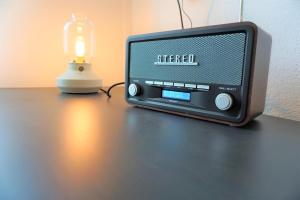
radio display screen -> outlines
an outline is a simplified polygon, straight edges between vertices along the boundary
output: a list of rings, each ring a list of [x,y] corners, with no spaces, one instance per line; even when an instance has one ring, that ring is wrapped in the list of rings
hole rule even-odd
[[[167,98],[179,100],[190,101],[191,99],[191,95],[190,93],[182,92],[167,90],[162,90],[162,96],[163,98]]]

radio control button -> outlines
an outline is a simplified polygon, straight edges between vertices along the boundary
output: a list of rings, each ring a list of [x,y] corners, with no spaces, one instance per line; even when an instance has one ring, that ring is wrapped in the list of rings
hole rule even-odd
[[[196,88],[196,85],[194,84],[185,84],[185,87],[188,88]]]
[[[163,82],[159,81],[154,81],[154,84],[157,85],[163,85]]]
[[[140,91],[140,87],[136,84],[132,83],[133,84],[130,84],[128,88],[128,92],[130,96],[137,96],[138,95]]]
[[[149,85],[153,85],[155,83],[152,81],[145,81],[145,83]]]
[[[164,82],[164,85],[167,86],[173,86],[173,83],[171,82]]]
[[[210,89],[210,86],[208,85],[197,85],[197,89],[208,90]]]
[[[184,84],[182,83],[174,83],[174,86],[177,87],[184,87]]]
[[[221,93],[218,95],[217,96],[215,100],[215,103],[218,109],[224,111],[228,110],[232,107],[233,103],[233,99],[232,98],[229,94],[225,93]]]

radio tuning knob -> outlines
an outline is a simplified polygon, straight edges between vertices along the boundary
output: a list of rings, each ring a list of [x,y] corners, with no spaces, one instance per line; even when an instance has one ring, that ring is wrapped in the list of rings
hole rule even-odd
[[[224,93],[220,93],[215,99],[215,103],[218,109],[223,111],[227,111],[228,110],[232,107],[233,103],[233,99],[230,94]]]
[[[133,83],[129,85],[128,90],[129,95],[133,97],[133,96],[137,96],[140,92],[140,86],[136,85],[138,84]]]

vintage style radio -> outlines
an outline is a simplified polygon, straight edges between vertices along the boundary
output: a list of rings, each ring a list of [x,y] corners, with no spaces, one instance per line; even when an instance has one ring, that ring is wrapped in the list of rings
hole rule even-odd
[[[206,27],[172,31],[141,35],[130,36],[127,41],[126,82],[126,100],[131,104],[147,108],[228,124],[234,126],[242,126],[263,112],[265,101],[271,45],[271,36],[251,22],[236,23],[212,26]]]

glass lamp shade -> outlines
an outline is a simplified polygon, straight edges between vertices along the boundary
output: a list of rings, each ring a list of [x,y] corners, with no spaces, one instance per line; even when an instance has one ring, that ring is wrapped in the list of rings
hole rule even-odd
[[[80,15],[76,14],[72,14],[71,19],[66,22],[64,26],[64,51],[69,63],[90,63],[95,53],[95,37],[94,24],[85,16]]]
[[[64,51],[69,63],[68,64],[68,68],[65,73],[64,73],[57,78],[57,85],[63,93],[78,94],[97,93],[102,86],[102,80],[93,72],[92,68],[91,59],[93,58],[95,51],[95,39],[94,26],[92,22],[86,17],[81,15],[77,15],[73,14],[70,20],[65,23],[64,28]]]

